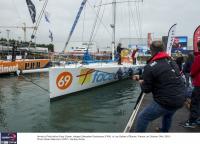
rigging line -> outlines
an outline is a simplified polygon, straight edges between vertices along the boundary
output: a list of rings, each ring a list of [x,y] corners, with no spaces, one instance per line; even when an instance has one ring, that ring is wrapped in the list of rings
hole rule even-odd
[[[140,23],[139,14],[138,5],[136,3],[136,14],[137,22],[138,26],[137,24],[139,32],[139,36],[138,43],[141,43],[141,36],[142,38],[141,34],[142,36],[141,32],[141,28]]]
[[[101,7],[98,8],[98,9],[96,18],[94,23],[93,26],[89,40],[88,44],[87,49],[89,49],[90,44],[92,40],[92,38],[94,34],[97,22],[98,22],[99,12],[100,14]],[[102,4],[102,0],[100,2],[100,4]],[[92,57],[93,57],[93,56],[92,55]]]
[[[142,38],[142,30],[143,30],[142,26],[142,22],[141,13],[140,4],[138,2],[139,12],[140,23],[141,35]]]
[[[48,1],[49,0],[45,0],[45,2],[41,11],[39,15],[38,19],[36,23],[36,28],[33,33],[34,37],[36,35],[37,31],[38,28],[41,21],[43,15],[45,11]]]
[[[29,50],[32,42],[32,39],[36,37],[35,36],[37,32],[39,25],[43,15],[48,2],[48,0],[45,0],[45,2],[40,13],[38,18],[36,22],[35,29],[34,28],[31,36],[31,42],[30,40],[28,48]]]
[[[142,32],[141,21],[140,12],[140,8],[139,3],[137,4],[138,10],[138,14],[139,22],[140,34],[140,38],[142,38]]]
[[[14,5],[14,7],[20,20],[21,20],[21,16],[18,9],[17,9],[15,0],[12,0],[12,1]]]
[[[135,10],[136,14],[137,24],[139,35],[139,39],[140,37],[140,30],[139,23],[138,10],[137,4],[135,4]]]
[[[134,14],[135,8],[134,6],[132,10],[131,8],[131,15],[133,22],[133,23],[135,30],[136,34],[136,37],[139,38],[139,34],[135,20]]]
[[[112,36],[111,32],[109,31],[106,25],[102,22],[101,23],[104,27],[109,35]],[[97,15],[95,9],[90,3],[88,0],[89,7],[90,6],[92,9],[93,7],[93,11],[94,10],[96,15]],[[99,17],[98,18],[99,20]]]
[[[137,5],[137,10],[138,18],[138,22],[140,33],[140,38],[142,38],[142,33],[141,20],[140,14],[139,3],[135,4]]]
[[[97,29],[93,37],[93,41],[94,40],[97,34],[102,20],[104,15],[105,9],[105,5],[104,7],[101,18],[100,17],[100,21],[97,27]]]
[[[89,39],[88,48],[89,48],[90,43],[92,39],[93,35],[95,31],[96,25],[98,21],[99,14],[101,9],[101,7],[99,7],[97,13],[97,15],[95,21],[93,25],[92,31]],[[101,5],[102,1],[102,0],[100,2]]]
[[[130,44],[131,33],[130,30],[131,32],[130,24],[131,26],[130,15],[130,2],[128,1],[127,5],[128,3],[128,15],[129,29],[129,46]]]
[[[85,28],[84,30],[85,26],[85,18],[86,12],[86,8],[87,2],[84,7],[83,22],[83,26],[82,37],[82,41],[84,41],[84,32]]]

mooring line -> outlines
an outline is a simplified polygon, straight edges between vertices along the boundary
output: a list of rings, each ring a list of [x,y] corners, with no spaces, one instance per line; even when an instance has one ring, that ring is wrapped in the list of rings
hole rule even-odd
[[[131,129],[137,115],[137,114],[142,102],[145,95],[145,93],[141,92],[139,97],[138,98],[134,107],[133,112],[131,115],[129,120],[123,132],[126,133],[126,132],[130,132]]]
[[[23,77],[26,81],[31,83],[43,90],[49,93],[51,92],[47,89],[45,88],[44,88],[31,80],[22,75],[17,75]]]

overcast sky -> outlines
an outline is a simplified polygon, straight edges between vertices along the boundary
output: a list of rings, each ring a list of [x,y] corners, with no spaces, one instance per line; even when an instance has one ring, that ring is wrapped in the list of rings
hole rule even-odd
[[[178,23],[177,30],[177,35],[192,37],[194,31],[199,24],[200,26],[200,0],[144,0],[144,2],[138,4],[134,3],[124,3],[117,5],[117,22],[116,26],[117,42],[120,38],[129,37],[142,37],[146,38],[148,32],[154,33],[154,37],[160,37],[163,35],[167,35],[169,29],[174,23]],[[62,50],[76,15],[81,4],[82,0],[49,0],[46,10],[50,13],[51,26],[54,37],[54,42],[56,51]],[[26,3],[26,0],[0,0],[0,26],[21,26],[25,22],[27,26],[33,26]],[[76,29],[72,37],[72,41],[88,41],[96,15],[98,7],[94,9],[92,6],[100,4],[101,0],[88,0],[86,7],[81,16]],[[98,30],[95,33],[95,41],[97,41],[98,45],[105,46],[110,45],[112,39],[111,34],[112,31],[110,25],[112,22],[112,5],[109,5],[101,7],[99,18],[103,15],[102,24],[97,23]],[[42,20],[37,35],[37,43],[50,43],[50,39],[48,37],[48,25],[43,18]],[[10,38],[19,39],[23,39],[23,31],[20,29],[10,29]],[[36,7],[38,16],[44,2],[40,2],[39,0],[32,0]],[[7,37],[6,33],[6,29],[0,28],[0,37]],[[29,39],[32,31],[30,28],[27,33],[27,39]],[[103,0],[102,4],[110,2],[113,0]],[[138,26],[142,28],[139,32]],[[126,0],[116,0],[119,1],[128,1]],[[83,19],[85,14],[85,20]]]

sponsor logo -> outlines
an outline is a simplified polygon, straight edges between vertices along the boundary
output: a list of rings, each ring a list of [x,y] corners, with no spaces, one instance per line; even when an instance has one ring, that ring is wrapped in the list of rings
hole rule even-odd
[[[93,69],[83,69],[80,71],[80,75],[76,76],[79,77],[79,84],[81,84],[81,85],[90,83],[92,79],[92,73],[96,71]]]
[[[1,133],[0,137],[1,135],[1,144],[17,144],[17,133]]]
[[[66,89],[71,85],[73,78],[72,74],[69,72],[61,72],[63,73],[59,74],[56,80],[56,84],[59,89],[64,90]]]
[[[79,84],[84,85],[84,84],[93,83],[102,83],[114,80],[121,79],[126,76],[128,76],[130,72],[129,73],[129,69],[124,68],[124,73],[120,67],[116,73],[111,73],[98,70],[92,69],[90,69],[86,68],[88,69],[83,69],[80,71],[80,75],[76,76],[79,77]]]
[[[12,65],[8,66],[4,65],[0,65],[0,73],[5,73],[14,72],[18,70],[18,65]]]
[[[92,82],[93,83],[102,83],[108,81],[114,80],[115,78],[115,74],[111,73],[104,72],[98,71],[97,70],[94,74],[94,76]]]

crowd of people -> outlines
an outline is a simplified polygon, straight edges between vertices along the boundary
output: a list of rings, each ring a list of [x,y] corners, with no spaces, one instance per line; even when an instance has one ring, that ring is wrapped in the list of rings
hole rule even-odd
[[[170,129],[173,117],[177,110],[181,108],[185,103],[187,99],[191,99],[190,108],[190,114],[187,121],[181,125],[184,127],[189,128],[194,128],[200,125],[200,63],[200,40],[197,44],[199,51],[193,54],[189,53],[184,63],[184,58],[181,53],[177,53],[176,57],[174,58],[170,56],[165,52],[163,44],[161,41],[153,41],[150,47],[151,55],[152,57],[147,62],[142,75],[134,75],[133,80],[138,80],[141,86],[142,92],[147,93],[152,93],[153,97],[152,102],[143,109],[138,115],[136,121],[135,132],[145,132],[150,122],[162,116],[162,126],[157,128],[157,131],[164,132],[168,132]],[[191,90],[191,92],[188,91]]]

